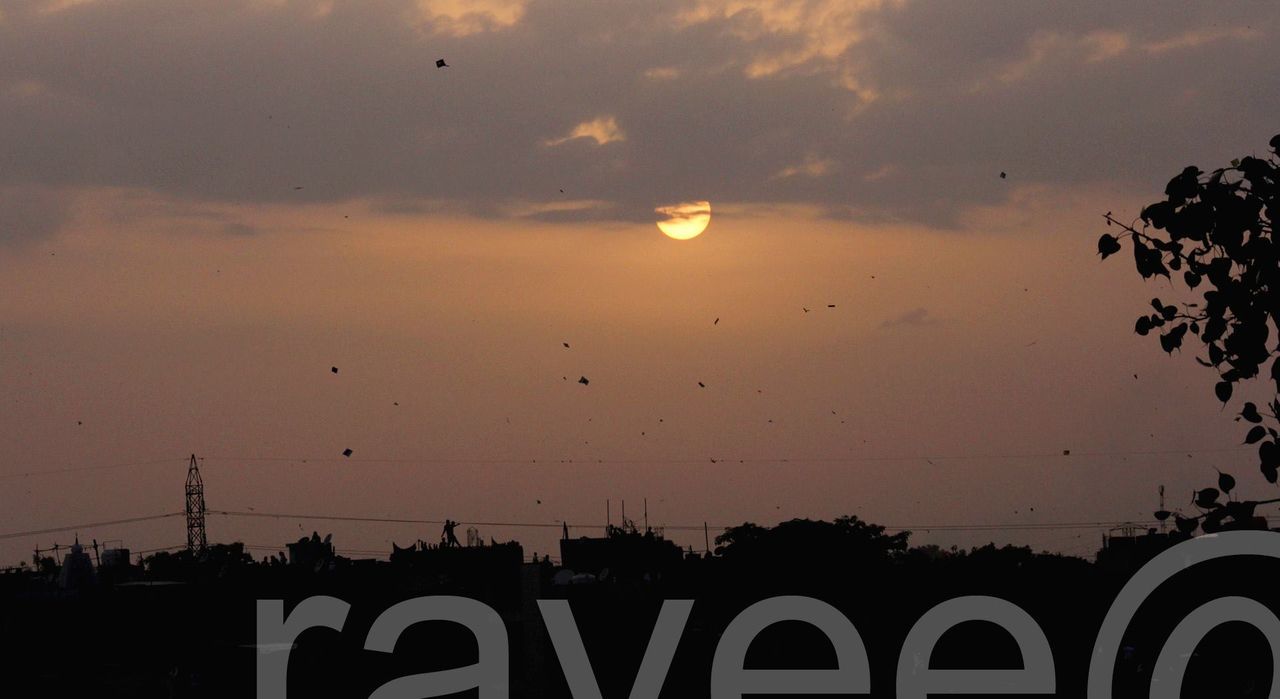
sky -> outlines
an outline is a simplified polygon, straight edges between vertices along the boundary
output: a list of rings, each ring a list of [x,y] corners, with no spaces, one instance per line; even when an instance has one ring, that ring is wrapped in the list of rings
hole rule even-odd
[[[664,527],[681,546],[703,547],[701,527],[849,515],[914,531],[913,542],[968,546],[994,541],[1091,556],[1107,528],[1035,530],[1014,527],[1149,519],[1162,484],[1176,508],[1223,470],[1235,473],[1245,495],[1270,495],[1229,407],[1212,397],[1213,374],[1131,331],[1151,296],[1186,298],[1164,281],[1143,282],[1124,255],[1101,264],[1094,250],[1107,211],[1134,218],[1186,164],[1211,169],[1265,149],[1280,127],[1280,74],[1273,69],[1280,10],[1274,3],[948,3],[810,0],[524,1],[520,0],[0,1],[0,563],[11,564],[78,531],[11,537],[12,533],[181,511],[188,455],[200,456],[210,510],[456,521],[552,554],[561,521],[594,535],[609,513]],[[310,531],[331,532],[340,551],[379,551],[439,537],[439,526],[210,516],[210,540],[249,542],[259,557]],[[169,519],[79,529],[81,539],[116,540],[137,551],[184,543],[183,521]],[[709,201],[711,224],[691,241],[664,237],[656,210]],[[982,532],[931,527],[1000,524]]]

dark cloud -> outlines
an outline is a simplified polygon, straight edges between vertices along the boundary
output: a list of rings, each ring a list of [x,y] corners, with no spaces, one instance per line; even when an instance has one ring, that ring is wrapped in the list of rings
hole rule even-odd
[[[741,10],[711,0],[567,3],[536,0],[501,22],[482,12],[427,21],[410,0],[341,3],[210,0],[173,4],[122,0],[84,3],[47,13],[36,3],[7,3],[0,21],[0,185],[118,186],[148,189],[184,199],[224,202],[323,202],[365,197],[433,210],[443,206],[487,216],[512,216],[510,202],[552,202],[560,189],[609,206],[535,213],[542,219],[650,220],[654,204],[683,200],[806,203],[843,217],[953,223],[958,206],[999,202],[1017,185],[1129,181],[1152,192],[1189,161],[1206,165],[1260,148],[1280,126],[1280,81],[1273,68],[1277,4],[1213,3],[1160,12],[1147,5],[1093,1],[1053,7],[1010,1],[971,5],[919,3],[772,2]],[[624,139],[581,137],[550,145],[583,124],[612,118]],[[451,69],[433,67],[443,55]]]
[[[261,232],[259,228],[248,224],[240,223],[226,223],[221,228],[221,232],[227,235],[236,236],[252,236],[257,235]]]
[[[918,307],[893,318],[887,319],[881,323],[881,329],[890,329],[898,327],[918,327],[935,325],[940,322],[938,319],[930,317],[927,309],[923,307]]]
[[[0,245],[23,245],[50,236],[57,232],[70,220],[72,199],[66,192],[32,186],[0,186]]]

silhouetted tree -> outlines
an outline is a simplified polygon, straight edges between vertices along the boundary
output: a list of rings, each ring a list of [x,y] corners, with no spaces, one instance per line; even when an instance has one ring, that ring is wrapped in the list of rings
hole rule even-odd
[[[730,528],[716,538],[716,554],[728,560],[746,559],[761,562],[791,562],[799,560],[838,559],[868,563],[889,561],[906,552],[910,532],[887,534],[884,527],[862,521],[857,516],[842,516],[831,522],[821,520],[793,519],[769,528],[750,523]]]
[[[1171,354],[1191,338],[1198,339],[1206,355],[1194,359],[1219,374],[1214,393],[1225,404],[1231,399],[1236,385],[1259,377],[1267,361],[1277,397],[1262,409],[1252,402],[1245,402],[1238,417],[1251,425],[1244,442],[1258,445],[1259,468],[1269,483],[1276,483],[1280,472],[1280,431],[1264,422],[1280,423],[1280,361],[1271,359],[1280,349],[1271,340],[1273,326],[1280,329],[1280,250],[1273,234],[1273,222],[1279,210],[1280,166],[1274,157],[1280,149],[1280,134],[1270,140],[1272,155],[1264,159],[1250,156],[1231,161],[1230,166],[1206,173],[1191,165],[1168,182],[1164,200],[1149,204],[1134,222],[1127,224],[1106,213],[1107,226],[1121,229],[1119,234],[1105,233],[1098,241],[1098,252],[1103,259],[1122,250],[1121,239],[1130,239],[1137,271],[1145,280],[1164,275],[1172,284],[1176,272],[1188,290],[1200,290],[1201,301],[1169,305],[1156,298],[1151,299],[1152,313],[1138,317],[1134,332],[1144,336],[1157,333],[1162,349]],[[1230,496],[1236,480],[1221,472],[1217,488],[1198,489],[1192,502],[1201,512],[1192,518],[1173,514],[1179,530],[1189,533],[1201,526],[1206,532],[1250,525],[1258,502],[1236,501]],[[1156,517],[1165,520],[1172,514],[1161,510]]]

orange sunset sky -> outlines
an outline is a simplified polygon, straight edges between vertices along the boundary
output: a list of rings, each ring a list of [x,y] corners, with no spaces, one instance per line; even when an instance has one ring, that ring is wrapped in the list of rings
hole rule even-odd
[[[1221,469],[1235,474],[1246,496],[1270,493],[1233,417],[1212,395],[1213,373],[1131,331],[1150,298],[1179,299],[1166,281],[1142,282],[1126,253],[1101,264],[1094,250],[1106,211],[1133,218],[1183,166],[1222,167],[1280,134],[1280,75],[1274,59],[1280,7],[1271,3],[941,3],[846,0],[469,1],[65,0],[0,3],[0,535],[182,510],[187,456],[200,455],[210,510],[550,524],[548,528],[479,525],[482,536],[523,541],[527,554],[553,552],[559,524],[603,525],[607,498],[637,521],[647,497],[650,525],[718,525],[851,515],[916,531],[912,542],[969,545],[995,541],[1091,556],[1107,527],[1038,530],[1013,527],[1150,519],[1161,483],[1178,506]],[[377,551],[439,537],[439,526],[210,516],[210,540],[276,547],[318,529],[345,551]],[[79,529],[79,535],[146,550],[184,543],[182,518]],[[691,241],[663,236],[655,208],[708,200],[711,224]],[[9,565],[77,531],[0,538],[0,564]],[[1009,524],[992,531],[933,531],[928,525]],[[702,549],[702,531],[670,529],[671,539]]]

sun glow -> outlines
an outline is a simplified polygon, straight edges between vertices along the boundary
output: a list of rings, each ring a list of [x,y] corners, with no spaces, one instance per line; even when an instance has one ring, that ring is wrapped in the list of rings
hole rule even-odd
[[[655,212],[668,218],[657,222],[658,228],[667,236],[676,240],[688,240],[698,236],[709,226],[711,215],[710,203],[706,200],[685,202],[656,208]]]

